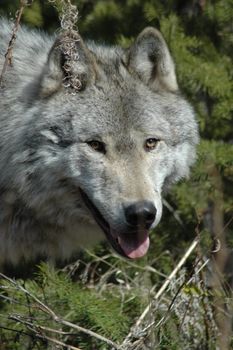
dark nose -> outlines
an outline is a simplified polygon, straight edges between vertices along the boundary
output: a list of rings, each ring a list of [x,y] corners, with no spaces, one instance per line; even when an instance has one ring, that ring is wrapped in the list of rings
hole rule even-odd
[[[156,209],[153,203],[149,201],[140,201],[142,202],[137,202],[126,207],[125,210],[125,215],[127,223],[131,225],[132,226],[142,227],[148,229],[150,228],[153,223],[155,219],[157,210]]]

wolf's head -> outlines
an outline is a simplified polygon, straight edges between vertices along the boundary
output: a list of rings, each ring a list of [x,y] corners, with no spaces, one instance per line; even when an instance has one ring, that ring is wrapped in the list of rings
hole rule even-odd
[[[76,42],[75,47],[78,54],[70,72],[79,80],[79,91],[74,94],[67,92],[63,83],[67,81],[66,56],[61,48],[61,39],[57,40],[49,53],[47,62],[38,80],[33,82],[25,88],[24,94],[30,103],[26,128],[21,136],[23,147],[20,151],[24,158],[21,174],[18,179],[22,196],[28,205],[37,211],[38,215],[49,221],[54,225],[73,225],[78,234],[78,221],[84,220],[91,223],[95,222],[102,230],[114,249],[123,256],[131,258],[141,257],[147,252],[149,245],[149,231],[159,223],[162,213],[161,192],[171,184],[188,175],[189,168],[195,159],[195,147],[198,141],[197,127],[192,109],[179,93],[175,73],[174,64],[165,41],[159,32],[152,28],[147,28],[138,37],[133,45],[127,50],[116,47],[110,48],[89,43],[85,45],[80,37]]]

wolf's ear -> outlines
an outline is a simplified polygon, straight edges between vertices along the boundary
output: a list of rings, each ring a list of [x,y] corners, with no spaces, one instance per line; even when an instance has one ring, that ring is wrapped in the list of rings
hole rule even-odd
[[[159,91],[164,90],[174,92],[178,90],[174,64],[168,48],[164,39],[160,32],[150,26],[141,32],[134,43],[129,50],[128,55],[128,61],[129,69],[137,74],[142,81],[155,91]]]
[[[95,80],[96,74],[96,64],[93,56],[84,43],[81,37],[78,34],[71,38],[63,36],[58,37],[54,43],[48,55],[47,61],[42,73],[40,81],[40,91],[39,93],[41,97],[48,97],[60,89],[62,85],[66,85],[70,86],[76,90],[83,90],[86,86],[88,84]]]

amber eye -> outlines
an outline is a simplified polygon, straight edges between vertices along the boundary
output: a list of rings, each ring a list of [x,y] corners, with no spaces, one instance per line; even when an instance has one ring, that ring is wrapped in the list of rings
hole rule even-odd
[[[158,141],[159,143],[159,140],[155,138],[150,138],[146,140],[145,145],[146,150],[150,151],[155,149],[155,146],[156,148]]]
[[[87,144],[94,150],[98,152],[104,153],[105,154],[106,152],[105,145],[104,143],[97,140],[90,140],[92,141],[88,141]]]

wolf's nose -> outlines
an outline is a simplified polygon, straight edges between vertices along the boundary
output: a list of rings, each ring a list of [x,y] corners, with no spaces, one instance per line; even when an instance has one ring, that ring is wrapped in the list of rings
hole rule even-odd
[[[130,205],[125,208],[125,215],[127,223],[131,225],[132,226],[140,226],[144,228],[149,229],[150,227],[153,223],[155,219],[157,210],[156,209],[153,203],[149,201],[142,201]]]

